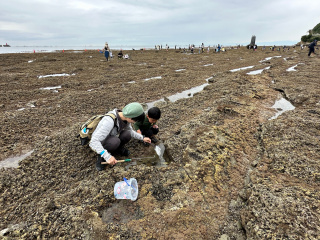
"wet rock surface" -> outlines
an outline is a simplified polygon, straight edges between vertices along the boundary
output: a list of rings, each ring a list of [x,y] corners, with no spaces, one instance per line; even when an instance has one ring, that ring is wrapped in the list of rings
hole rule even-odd
[[[307,50],[293,49],[286,51],[253,51],[242,48],[220,53],[186,54],[179,51],[128,51],[130,59],[105,61],[103,55],[96,51],[19,54],[0,54],[0,99],[0,119],[2,123],[0,143],[1,160],[33,151],[31,155],[20,162],[18,168],[4,168],[0,170],[0,238],[7,239],[217,239],[317,239],[320,231],[319,210],[320,108],[319,57],[307,58]],[[162,110],[159,138],[164,144],[171,161],[168,165],[160,167],[147,164],[137,164],[126,168],[126,163],[120,163],[101,172],[95,170],[96,154],[87,147],[82,147],[76,137],[80,124],[92,115],[105,112],[116,107],[120,108],[133,101],[148,103],[162,99],[166,100],[156,103]],[[116,182],[122,181],[123,177],[137,179],[140,194],[135,202],[115,199],[113,189]],[[133,139],[128,145],[132,158],[155,155],[153,147],[147,147]],[[210,83],[203,90],[192,97],[170,102],[169,97],[177,93],[206,83]],[[282,114],[275,119],[269,120],[278,111],[272,108],[273,104],[283,96],[296,107]],[[265,68],[261,74],[251,75],[246,73]],[[229,72],[249,65],[253,68]],[[297,64],[294,71],[286,71]],[[40,89],[60,86],[49,90]]]

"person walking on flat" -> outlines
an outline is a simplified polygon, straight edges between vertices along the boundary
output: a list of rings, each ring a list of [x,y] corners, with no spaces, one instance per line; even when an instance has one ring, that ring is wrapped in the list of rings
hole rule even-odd
[[[315,49],[314,49],[317,44],[317,40],[314,40],[309,46],[309,51],[308,55],[310,58],[311,53],[315,54],[316,56],[315,51]]]

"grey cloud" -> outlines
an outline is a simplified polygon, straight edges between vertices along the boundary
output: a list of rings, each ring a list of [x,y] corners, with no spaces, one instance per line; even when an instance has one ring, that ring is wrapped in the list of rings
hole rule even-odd
[[[320,2],[312,0],[294,0],[290,1],[284,0],[257,1],[229,0],[222,1],[212,0],[176,0],[166,1],[142,0],[104,1],[100,0],[46,1],[27,1],[11,0],[3,3],[0,18],[0,42],[7,42],[13,45],[44,44],[42,45],[59,44],[73,45],[80,44],[102,44],[107,40],[111,45],[122,44],[135,44],[142,43],[149,46],[162,43],[180,44],[186,44],[190,43],[199,44],[203,41],[207,44],[236,44],[249,43],[252,34],[257,35],[257,42],[274,41],[283,41],[290,40],[299,42],[301,36],[309,29],[315,26],[319,21],[317,9],[320,9]]]

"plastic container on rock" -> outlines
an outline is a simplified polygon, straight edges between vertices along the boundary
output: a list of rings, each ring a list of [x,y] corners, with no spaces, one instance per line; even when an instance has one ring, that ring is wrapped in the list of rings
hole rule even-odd
[[[125,181],[118,182],[115,184],[114,189],[114,194],[117,199],[129,199],[133,201],[134,201],[137,199],[138,195],[138,185],[136,179],[132,178],[131,177],[128,181],[125,177],[124,180]]]

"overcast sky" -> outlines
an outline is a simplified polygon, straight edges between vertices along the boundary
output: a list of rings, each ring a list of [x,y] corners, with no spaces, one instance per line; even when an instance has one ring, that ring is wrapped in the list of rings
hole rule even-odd
[[[207,45],[221,44],[225,45],[234,44],[249,44],[252,35],[256,35],[257,44],[263,44],[267,42],[290,42],[295,43],[300,41],[301,36],[320,22],[320,0],[180,0],[32,0],[2,0],[0,10],[0,44],[8,43],[12,46],[45,46],[82,46],[87,45],[102,46],[108,40],[110,47],[123,45],[134,46],[153,46],[157,44],[179,45],[187,45],[192,43],[197,46],[203,43]]]

